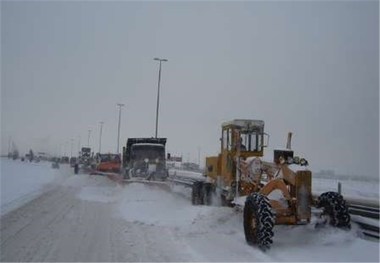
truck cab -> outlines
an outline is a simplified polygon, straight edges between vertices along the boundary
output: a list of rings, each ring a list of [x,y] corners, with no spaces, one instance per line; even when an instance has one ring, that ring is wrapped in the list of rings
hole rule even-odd
[[[129,138],[126,147],[123,148],[123,165],[125,174],[125,178],[137,177],[141,177],[150,180],[159,179],[164,180],[168,175],[166,167],[165,150],[166,138]]]

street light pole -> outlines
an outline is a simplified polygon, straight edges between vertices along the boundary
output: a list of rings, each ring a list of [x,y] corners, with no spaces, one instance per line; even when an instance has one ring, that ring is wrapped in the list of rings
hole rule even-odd
[[[88,133],[88,144],[87,144],[89,148],[90,146],[90,137],[91,131],[89,128]]]
[[[200,169],[200,148],[198,145],[198,166]]]
[[[70,139],[71,143],[70,152],[70,159],[72,157],[73,145],[73,139]]]
[[[100,124],[100,128],[99,143],[99,155],[101,152],[101,141],[102,133],[102,129],[104,122],[103,121],[99,122]]]
[[[81,137],[82,136],[78,135],[78,155],[81,151],[81,146],[80,148],[81,141]]]
[[[156,116],[156,125],[155,134],[155,138],[157,138],[158,128],[158,123],[159,105],[159,100],[160,90],[161,72],[161,63],[163,62],[167,62],[168,60],[166,59],[154,58],[154,60],[159,61],[159,68],[158,85],[157,99]]]
[[[117,144],[117,148],[116,153],[119,154],[119,144],[120,130],[121,114],[121,107],[122,107],[125,105],[123,104],[118,103],[117,106],[119,106],[119,114],[118,129]]]

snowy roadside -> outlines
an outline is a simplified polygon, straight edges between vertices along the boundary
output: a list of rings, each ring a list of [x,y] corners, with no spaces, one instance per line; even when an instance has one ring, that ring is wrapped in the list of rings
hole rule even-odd
[[[318,262],[361,262],[366,261],[379,262],[379,243],[361,239],[356,224],[349,232],[327,226],[319,229],[314,228],[314,217],[312,224],[296,226],[278,225],[274,227],[274,236],[272,248],[264,253],[260,250],[247,244],[244,235],[242,214],[229,207],[209,206],[193,206],[185,188],[175,187],[173,191],[166,191],[157,185],[149,185],[134,183],[119,185],[104,176],[74,175],[69,167],[53,171],[48,164],[35,164],[10,161],[8,168],[2,166],[2,171],[8,169],[9,180],[7,186],[17,186],[22,189],[21,193],[33,188],[24,182],[18,185],[17,181],[29,175],[42,184],[35,188],[43,193],[38,199],[2,217],[2,261],[46,261],[50,262],[65,261],[87,261],[124,262],[131,261],[170,262],[174,261],[187,262],[248,262],[303,262],[307,261]],[[62,186],[45,193],[47,185],[56,183]]]
[[[123,242],[132,246],[133,253],[140,261],[158,261],[163,258],[170,261],[238,262],[252,261],[259,262],[303,262],[307,261],[320,262],[379,261],[379,243],[361,239],[357,225],[354,224],[352,230],[348,232],[330,227],[319,229],[314,228],[314,217],[312,224],[296,226],[277,225],[274,229],[275,234],[272,248],[264,253],[258,249],[247,245],[244,236],[242,214],[229,207],[207,206],[192,206],[188,197],[178,188],[175,192],[164,191],[160,187],[138,183],[131,183],[124,186],[93,187],[87,186],[83,187],[77,197],[90,202],[107,203],[113,206],[113,217],[125,220],[130,226],[125,232]],[[364,253],[355,253],[359,249]]]
[[[19,207],[36,198],[51,188],[55,184],[59,183],[70,174],[69,167],[68,165],[61,165],[60,169],[52,169],[50,162],[29,163],[28,161],[12,160],[5,158],[0,158],[0,185],[1,189],[0,202],[1,206],[0,215],[3,215]]]

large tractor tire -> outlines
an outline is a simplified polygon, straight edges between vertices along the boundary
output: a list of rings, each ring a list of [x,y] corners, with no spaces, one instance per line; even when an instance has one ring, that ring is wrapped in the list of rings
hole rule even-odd
[[[273,231],[275,220],[274,216],[271,210],[271,206],[268,198],[265,196],[258,193],[253,193],[247,197],[244,208],[244,227],[245,237],[248,244],[256,246],[263,250],[269,249],[272,243]]]
[[[145,178],[146,180],[151,181],[156,181],[156,173],[155,172],[151,172],[150,174],[149,172]]]
[[[203,204],[207,205],[211,205],[214,193],[214,189],[212,183],[208,182],[204,182],[203,185],[202,189],[203,193]]]
[[[204,203],[204,199],[203,182],[201,181],[197,181],[193,183],[192,188],[192,204],[195,205],[203,205]]]
[[[340,194],[335,192],[325,192],[319,196],[317,203],[317,208],[323,208],[323,212],[321,216],[328,218],[329,224],[335,227],[346,229],[350,229],[351,226],[350,221],[351,220],[346,202]]]

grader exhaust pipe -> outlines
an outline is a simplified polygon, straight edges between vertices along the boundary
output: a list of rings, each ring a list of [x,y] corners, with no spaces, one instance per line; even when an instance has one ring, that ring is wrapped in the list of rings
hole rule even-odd
[[[292,132],[288,132],[287,142],[286,145],[286,149],[291,150],[291,146]]]

